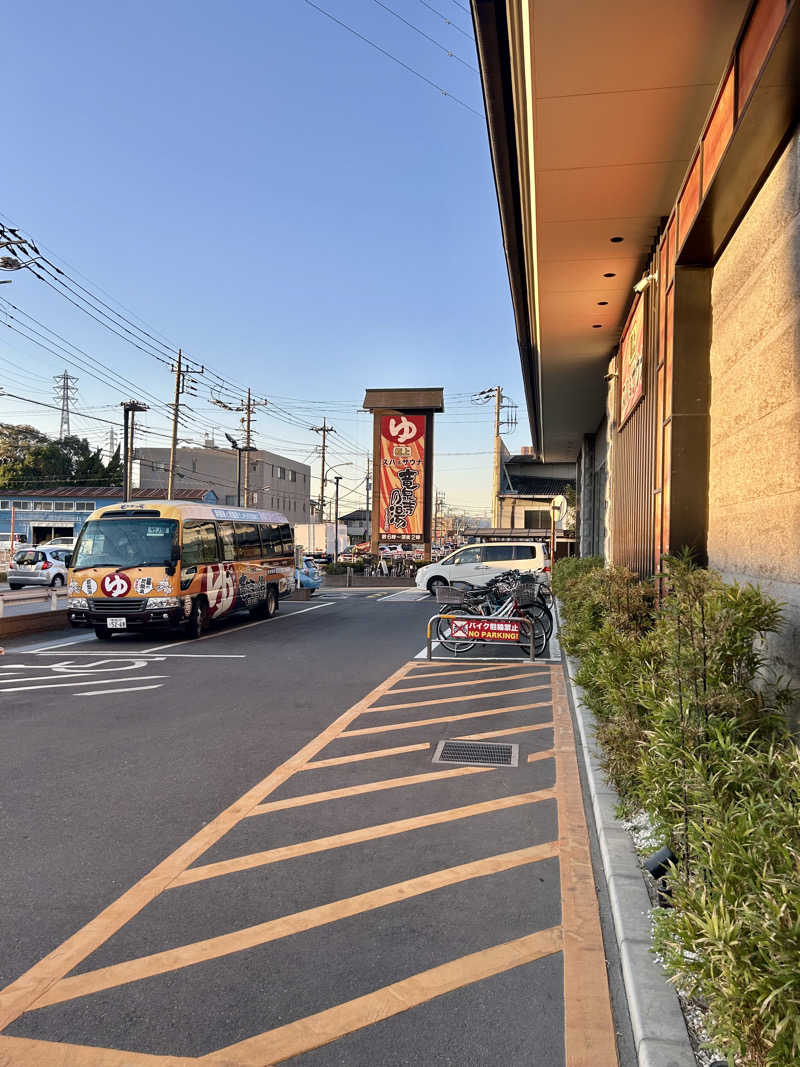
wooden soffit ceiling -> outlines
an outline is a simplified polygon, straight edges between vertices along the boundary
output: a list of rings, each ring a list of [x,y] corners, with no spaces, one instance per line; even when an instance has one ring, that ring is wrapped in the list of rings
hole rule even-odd
[[[602,418],[605,401],[604,376],[632,298],[632,287],[642,273],[662,221],[672,206],[747,8],[748,0],[671,0],[667,2],[573,0],[507,0],[508,25],[525,233],[530,318],[538,327],[544,459],[574,460],[584,433],[593,432]]]

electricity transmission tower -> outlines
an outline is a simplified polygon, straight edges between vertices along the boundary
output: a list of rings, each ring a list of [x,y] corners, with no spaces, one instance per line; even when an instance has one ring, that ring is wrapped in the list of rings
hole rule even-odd
[[[63,441],[65,437],[70,436],[70,402],[76,400],[78,378],[70,375],[66,370],[61,374],[53,377],[54,385],[54,399],[60,404],[61,412],[59,435],[59,440]]]

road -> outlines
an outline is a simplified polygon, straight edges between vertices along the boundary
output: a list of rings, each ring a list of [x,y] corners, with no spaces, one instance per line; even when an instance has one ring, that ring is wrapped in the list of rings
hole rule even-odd
[[[3,854],[0,944],[0,1064],[301,1063],[305,1065],[471,1064],[616,1065],[615,1025],[625,1066],[627,1024],[611,976],[612,1011],[570,719],[560,665],[504,659],[457,663],[419,659],[432,600],[371,590],[284,604],[274,620],[224,622],[199,641],[127,635],[102,645],[80,634],[8,648],[0,663],[0,785]],[[495,768],[431,763],[438,739],[474,736],[519,745],[519,766]]]

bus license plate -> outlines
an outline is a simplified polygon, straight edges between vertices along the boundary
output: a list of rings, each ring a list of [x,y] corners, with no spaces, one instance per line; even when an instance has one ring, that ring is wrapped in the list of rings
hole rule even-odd
[[[122,617],[112,617],[107,619],[107,627],[110,629],[126,629],[126,618]]]

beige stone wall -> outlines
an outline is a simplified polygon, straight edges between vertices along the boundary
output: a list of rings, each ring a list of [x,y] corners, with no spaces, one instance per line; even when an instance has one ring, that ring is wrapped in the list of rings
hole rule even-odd
[[[708,563],[730,580],[751,581],[785,603],[786,629],[770,650],[800,680],[800,133],[785,150],[715,268],[712,289],[713,325],[711,380]]]

